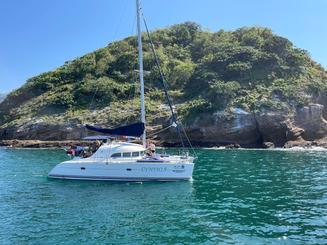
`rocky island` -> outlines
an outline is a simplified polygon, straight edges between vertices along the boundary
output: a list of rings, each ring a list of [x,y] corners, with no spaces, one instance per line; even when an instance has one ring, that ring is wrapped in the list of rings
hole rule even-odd
[[[178,116],[195,146],[219,146],[228,145],[246,147],[276,147],[309,146],[327,146],[327,72],[323,67],[311,59],[308,52],[293,45],[291,41],[275,34],[269,28],[247,27],[231,31],[210,32],[191,22],[165,28],[154,31],[152,37],[175,104]],[[136,71],[137,63],[136,37],[132,36],[123,40],[111,43],[105,47],[66,63],[57,69],[39,75],[30,79],[20,88],[10,93],[0,104],[0,139],[3,145],[8,145],[14,139],[51,141],[78,140],[91,134],[85,129],[84,124],[95,124],[111,127],[134,122],[139,119],[139,90]],[[157,68],[155,67],[150,47],[144,45],[144,62],[145,70],[150,71],[145,77],[147,120],[147,128],[150,134],[168,125],[170,120]],[[178,145],[173,130],[153,136],[161,145],[174,146]],[[148,41],[144,34],[144,42]]]

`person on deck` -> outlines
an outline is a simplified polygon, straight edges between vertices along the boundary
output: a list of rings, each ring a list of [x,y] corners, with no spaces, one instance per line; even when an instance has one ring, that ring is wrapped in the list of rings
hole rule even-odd
[[[155,157],[156,153],[155,155],[156,148],[154,144],[150,141],[148,143],[146,154],[151,157]]]
[[[73,157],[75,156],[75,147],[73,145],[69,145],[69,149],[67,151],[66,149],[66,154],[67,154]]]
[[[94,153],[98,150],[103,143],[98,140],[97,140],[92,144],[91,148],[91,152]]]
[[[78,145],[74,147],[75,151],[74,157],[75,156],[82,157],[82,156],[84,152],[84,147],[79,145]]]

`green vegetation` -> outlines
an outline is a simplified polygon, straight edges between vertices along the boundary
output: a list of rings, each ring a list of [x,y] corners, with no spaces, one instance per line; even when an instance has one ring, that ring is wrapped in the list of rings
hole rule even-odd
[[[242,28],[229,32],[222,30],[214,33],[204,30],[195,23],[188,22],[152,32],[152,37],[174,101],[178,104],[179,114],[186,121],[198,113],[222,110],[231,107],[239,107],[252,112],[268,109],[294,108],[308,104],[327,92],[327,73],[321,66],[313,61],[305,50],[297,48],[287,39],[276,35],[266,28]],[[116,124],[137,119],[139,102],[138,101],[137,60],[136,37],[129,37],[124,40],[112,43],[108,46],[66,63],[57,69],[29,79],[24,86],[13,92],[0,105],[0,124],[6,124],[36,118],[42,118],[46,121],[77,119],[82,122],[99,122]],[[151,72],[145,76],[148,115],[150,123],[168,114],[158,108],[165,102],[157,68],[155,68],[150,46],[144,45],[144,65],[146,70]]]

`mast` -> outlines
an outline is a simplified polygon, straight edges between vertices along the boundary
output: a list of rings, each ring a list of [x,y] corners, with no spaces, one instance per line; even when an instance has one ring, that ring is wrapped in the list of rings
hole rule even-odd
[[[141,23],[140,19],[141,19],[140,7],[140,3],[139,0],[136,0],[137,16],[137,22],[138,42],[138,52],[139,72],[140,85],[141,99],[141,122],[144,123],[144,127],[146,123],[145,118],[145,111],[144,92],[144,81],[143,62],[142,43]],[[142,136],[142,141],[143,147],[146,147],[146,131],[144,128],[144,132]]]

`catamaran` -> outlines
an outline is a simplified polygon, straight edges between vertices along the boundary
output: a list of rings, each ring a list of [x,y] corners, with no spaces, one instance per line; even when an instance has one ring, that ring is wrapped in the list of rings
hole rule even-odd
[[[100,146],[93,155],[85,158],[81,157],[76,157],[68,161],[63,162],[57,165],[49,172],[48,177],[62,179],[95,180],[120,181],[167,181],[188,180],[192,179],[194,164],[194,157],[190,156],[187,151],[180,155],[155,154],[150,148],[150,154],[146,154],[147,148],[145,123],[146,125],[144,94],[144,81],[142,45],[141,24],[141,10],[139,0],[136,0],[138,43],[138,55],[141,105],[141,121],[133,124],[113,129],[109,129],[88,125],[85,126],[90,130],[116,136],[142,137],[142,144],[113,140]],[[179,135],[183,145],[184,145],[181,133],[186,131],[181,130],[182,125],[178,122],[169,96],[167,90],[157,57],[154,50],[154,45],[150,39],[152,49],[162,80],[165,93],[172,115],[172,124],[168,127],[175,127]],[[150,36],[145,21],[145,25],[149,38]]]

